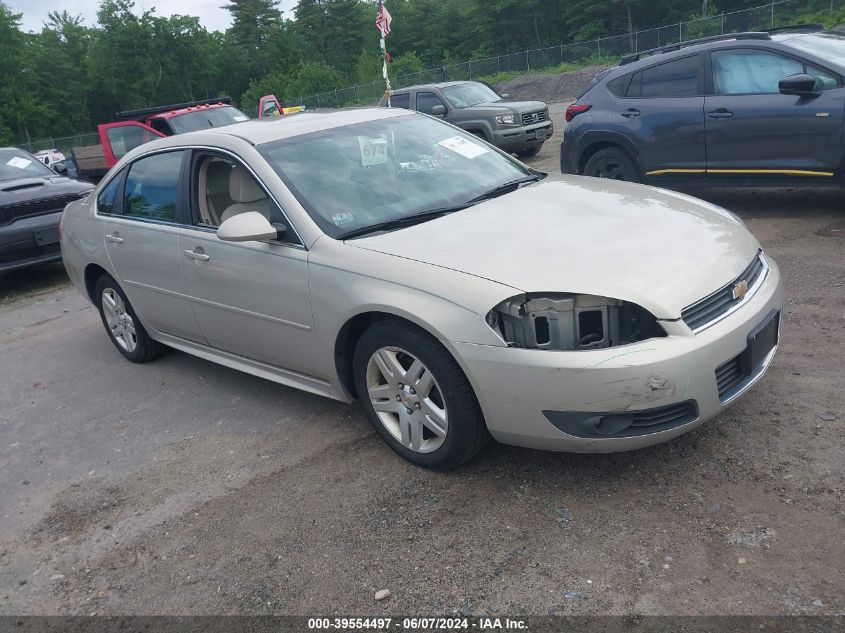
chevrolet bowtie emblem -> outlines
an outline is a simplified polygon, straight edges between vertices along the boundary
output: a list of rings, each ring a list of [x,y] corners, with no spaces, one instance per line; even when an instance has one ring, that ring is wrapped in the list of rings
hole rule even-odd
[[[745,280],[741,280],[735,284],[732,290],[732,296],[734,300],[738,300],[744,298],[747,293],[748,289],[748,282]]]

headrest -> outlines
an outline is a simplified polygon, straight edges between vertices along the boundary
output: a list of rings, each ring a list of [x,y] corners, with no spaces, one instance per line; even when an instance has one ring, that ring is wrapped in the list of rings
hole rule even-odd
[[[240,166],[235,166],[231,171],[229,179],[229,194],[232,200],[237,203],[246,203],[264,199],[267,197],[263,190],[259,187],[255,179]]]

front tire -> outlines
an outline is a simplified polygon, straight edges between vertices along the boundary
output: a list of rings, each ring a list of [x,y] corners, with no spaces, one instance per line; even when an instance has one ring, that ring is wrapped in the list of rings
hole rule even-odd
[[[95,299],[103,324],[110,339],[121,354],[130,361],[138,363],[148,362],[161,355],[163,348],[159,343],[150,338],[137,316],[124,292],[111,276],[104,274],[99,278],[95,287]]]
[[[540,151],[542,147],[542,143],[541,145],[537,145],[530,148],[526,150],[523,150],[517,153],[518,156],[522,158],[530,158],[536,156]]]
[[[634,162],[624,150],[617,148],[606,148],[598,151],[588,160],[583,171],[583,175],[587,176],[633,182],[640,182],[640,177]]]
[[[353,358],[353,376],[359,399],[370,422],[385,442],[397,453],[413,463],[433,469],[444,470],[457,467],[477,454],[490,439],[477,399],[465,375],[455,360],[442,344],[429,334],[399,319],[386,319],[371,326],[358,341]]]

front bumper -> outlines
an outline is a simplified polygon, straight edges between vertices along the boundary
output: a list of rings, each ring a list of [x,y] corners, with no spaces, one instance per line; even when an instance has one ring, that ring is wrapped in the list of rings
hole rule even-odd
[[[669,336],[616,348],[571,352],[517,349],[462,343],[451,343],[472,381],[491,434],[502,443],[541,449],[587,453],[624,451],[661,443],[691,430],[721,412],[764,374],[777,348],[729,400],[720,401],[715,370],[745,350],[749,335],[771,312],[782,310],[783,290],[778,267],[769,259],[770,267],[764,283],[753,297],[736,312],[694,335],[682,321],[662,322]],[[566,425],[547,413],[558,412],[589,417],[590,412],[605,415],[652,411],[692,401],[695,415],[676,426],[655,432],[623,437],[580,437],[563,432]],[[548,418],[556,419],[557,427]]]
[[[58,239],[58,226],[62,215],[61,211],[19,219],[7,225],[0,226],[0,272],[4,272],[60,260],[61,258],[60,245]]]
[[[493,135],[492,143],[501,149],[510,152],[515,152],[527,150],[542,144],[552,136],[554,131],[552,120],[548,120],[541,123],[520,127],[495,129],[492,133]]]

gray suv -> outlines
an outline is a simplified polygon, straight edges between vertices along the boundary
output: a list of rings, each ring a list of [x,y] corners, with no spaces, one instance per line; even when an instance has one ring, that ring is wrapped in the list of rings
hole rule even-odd
[[[626,56],[617,67],[601,73],[568,109],[561,155],[561,172],[655,184],[663,187],[715,186],[842,186],[845,160],[845,34],[826,31],[820,26],[801,26],[762,32],[748,32],[703,39]]]
[[[546,103],[538,101],[509,101],[507,95],[501,95],[484,83],[472,81],[456,81],[414,86],[394,91],[391,97],[391,106],[413,110],[439,117],[483,139],[505,151],[526,157],[536,155],[546,140],[552,136],[553,126]],[[379,105],[387,106],[386,98],[382,98]]]

